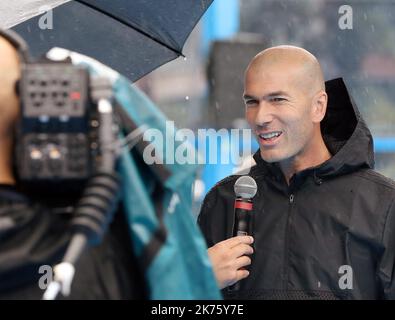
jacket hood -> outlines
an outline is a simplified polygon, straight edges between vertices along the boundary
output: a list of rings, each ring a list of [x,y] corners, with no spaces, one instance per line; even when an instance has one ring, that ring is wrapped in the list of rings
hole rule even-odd
[[[321,123],[321,130],[324,141],[332,156],[329,160],[314,168],[306,169],[306,173],[313,171],[315,176],[320,177],[336,176],[352,172],[362,168],[369,168],[373,169],[374,165],[373,139],[371,133],[361,115],[342,78],[338,78],[326,82],[326,91],[328,95],[328,104],[326,114]],[[262,159],[259,150],[253,155],[257,165],[262,167],[277,175],[279,170],[278,163],[268,163]]]

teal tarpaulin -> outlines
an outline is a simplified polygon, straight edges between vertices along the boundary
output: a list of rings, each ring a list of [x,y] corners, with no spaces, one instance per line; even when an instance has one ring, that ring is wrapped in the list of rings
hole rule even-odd
[[[127,115],[132,125],[136,127],[145,126],[151,130],[155,129],[163,135],[164,147],[153,140],[149,146],[154,147],[156,157],[162,159],[163,164],[145,164],[143,157],[144,150],[136,146],[132,151],[124,149],[121,155],[119,168],[123,181],[123,194],[122,199],[129,224],[133,244],[146,278],[150,293],[150,299],[222,299],[221,294],[216,282],[207,253],[207,249],[204,239],[199,230],[191,211],[192,186],[197,169],[197,165],[181,164],[171,161],[167,161],[169,156],[174,157],[172,153],[182,142],[174,140],[174,136],[169,138],[169,131],[173,135],[176,130],[174,126],[169,128],[172,124],[144,94],[123,77],[112,73],[115,100]],[[94,73],[98,72],[90,62],[82,61]],[[170,140],[172,145],[171,152],[165,152]],[[147,146],[151,142],[145,142]]]

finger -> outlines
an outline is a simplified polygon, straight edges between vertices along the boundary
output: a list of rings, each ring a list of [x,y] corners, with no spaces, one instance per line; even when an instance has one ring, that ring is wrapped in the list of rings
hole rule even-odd
[[[246,244],[239,244],[231,249],[231,256],[232,258],[236,258],[240,257],[244,255],[249,255],[253,254],[253,249],[250,245]]]
[[[253,242],[253,237],[249,236],[236,236],[223,241],[222,242],[222,243],[230,248],[231,248],[238,245],[243,243],[246,244],[252,244]]]
[[[247,278],[249,276],[249,272],[250,271],[246,270],[240,269],[242,270],[237,270],[236,274],[236,278],[237,280],[236,282],[241,280]]]
[[[251,258],[250,258],[247,256],[244,256],[240,257],[235,260],[234,267],[237,269],[239,269],[243,267],[247,266],[251,264]]]

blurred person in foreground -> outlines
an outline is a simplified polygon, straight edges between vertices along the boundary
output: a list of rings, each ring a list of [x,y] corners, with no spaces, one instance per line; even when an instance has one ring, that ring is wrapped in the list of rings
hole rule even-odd
[[[13,171],[13,150],[15,125],[19,115],[19,100],[15,92],[15,85],[20,76],[20,63],[17,50],[8,40],[0,35],[0,192],[0,299],[41,299],[45,290],[38,285],[49,282],[48,274],[39,271],[41,266],[52,266],[61,261],[70,240],[71,234],[67,232],[71,217],[70,214],[59,214],[55,213],[35,199],[31,198],[20,190]],[[145,283],[134,254],[125,218],[122,213],[122,208],[119,208],[110,227],[101,244],[95,247],[87,249],[77,264],[75,277],[71,287],[71,293],[68,299],[142,299],[147,297]],[[67,201],[67,197],[62,197],[62,201]]]
[[[238,175],[231,176],[219,182],[206,196],[198,220],[199,225],[204,234],[218,283],[225,297],[231,299],[395,299],[394,267],[395,257],[395,182],[374,171],[373,138],[341,78],[325,82],[319,62],[312,54],[302,48],[290,46],[279,46],[264,50],[252,59],[245,73],[244,93],[245,115],[261,147],[254,156],[256,163],[250,170],[249,175],[257,182],[258,190],[254,200],[252,236],[232,237],[234,218],[233,204],[235,199],[233,188]],[[240,281],[240,287],[236,291],[234,284]]]

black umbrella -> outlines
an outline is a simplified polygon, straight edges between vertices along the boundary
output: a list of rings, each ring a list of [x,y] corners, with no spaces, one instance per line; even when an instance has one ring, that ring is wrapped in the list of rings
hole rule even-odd
[[[13,27],[29,44],[33,56],[38,56],[44,53],[54,46],[66,48],[92,57],[113,68],[133,81],[138,79],[161,65],[182,55],[182,49],[187,38],[201,17],[211,4],[213,0],[77,0],[67,1],[53,9],[53,29],[40,29],[40,16],[33,17]],[[47,1],[36,2],[41,5]],[[9,14],[17,14],[15,11]],[[8,8],[13,5],[7,4]]]

